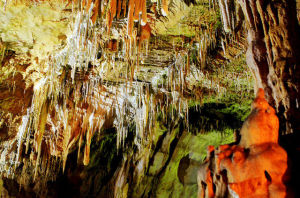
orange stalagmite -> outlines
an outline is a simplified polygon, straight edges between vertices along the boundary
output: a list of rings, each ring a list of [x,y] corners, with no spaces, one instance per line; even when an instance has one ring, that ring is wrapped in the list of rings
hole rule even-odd
[[[287,154],[285,150],[278,145],[279,122],[274,109],[269,105],[264,96],[264,91],[260,89],[255,100],[252,104],[252,111],[244,123],[240,133],[241,137],[239,144],[231,145],[224,145],[216,148],[212,157],[204,164],[200,168],[198,174],[199,197],[210,197],[212,194],[210,185],[213,181],[216,187],[213,191],[216,197],[223,197],[228,193],[235,197],[252,198],[259,197],[282,198],[288,196],[285,184],[288,178],[287,175],[288,170],[287,161]],[[222,180],[222,185],[219,184]],[[213,173],[211,177],[208,176]]]
[[[244,123],[240,133],[241,133],[241,141],[239,145],[248,148],[254,144],[261,144],[270,142],[277,143],[278,141],[279,121],[275,113],[275,110],[268,103],[265,98],[263,89],[259,89],[258,93],[256,98],[252,104],[252,112]]]

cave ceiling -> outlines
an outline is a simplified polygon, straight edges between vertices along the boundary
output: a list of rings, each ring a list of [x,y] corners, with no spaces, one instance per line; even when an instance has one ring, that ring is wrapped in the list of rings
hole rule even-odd
[[[62,169],[64,170],[69,153],[76,150],[79,162],[85,165],[89,165],[92,137],[101,135],[102,130],[112,127],[116,128],[118,149],[125,147],[130,125],[134,125],[134,144],[141,154],[145,154],[145,148],[151,147],[152,142],[158,138],[154,131],[158,114],[165,112],[164,119],[183,120],[188,129],[189,105],[193,100],[202,101],[205,95],[213,95],[220,98],[228,93],[230,85],[235,91],[246,93],[252,97],[253,83],[251,73],[244,64],[240,71],[226,71],[222,65],[230,59],[243,56],[246,46],[246,41],[242,26],[240,34],[234,34],[234,26],[240,22],[238,18],[227,21],[225,34],[222,30],[226,16],[220,14],[215,1],[147,0],[128,0],[62,1],[58,0],[48,1],[7,1],[0,1],[0,100],[0,134],[1,144],[0,171],[8,177],[14,177],[19,167],[32,167],[32,178],[41,178],[46,171],[48,178],[55,177],[55,173]],[[219,76],[209,74],[215,70],[219,71]]]

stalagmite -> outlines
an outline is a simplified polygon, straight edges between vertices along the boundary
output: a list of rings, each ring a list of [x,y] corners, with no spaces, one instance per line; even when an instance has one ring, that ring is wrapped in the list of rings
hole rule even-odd
[[[288,168],[287,163],[287,154],[285,150],[278,145],[278,136],[279,122],[274,110],[267,102],[264,96],[264,91],[259,89],[257,96],[252,105],[252,112],[244,123],[240,133],[241,139],[239,143],[234,145],[223,145],[217,148],[211,147],[208,148],[208,157],[206,163],[201,166],[198,173],[199,197],[223,197],[228,194],[234,197],[287,197],[287,190],[285,184],[288,178],[287,175]],[[209,188],[212,184],[216,187],[213,189]]]

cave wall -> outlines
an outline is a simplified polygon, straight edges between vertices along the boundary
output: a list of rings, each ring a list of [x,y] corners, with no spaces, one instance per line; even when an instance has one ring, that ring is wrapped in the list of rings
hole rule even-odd
[[[299,99],[300,73],[299,64],[300,60],[299,41],[299,26],[297,18],[296,6],[296,2],[292,0],[273,1],[271,0],[238,0],[243,10],[247,25],[248,33],[248,37],[247,64],[252,70],[256,80],[256,87],[265,89],[268,101],[271,105],[276,107],[276,111],[280,120],[280,130],[282,134],[297,133],[300,131],[300,126],[298,121],[300,118]]]

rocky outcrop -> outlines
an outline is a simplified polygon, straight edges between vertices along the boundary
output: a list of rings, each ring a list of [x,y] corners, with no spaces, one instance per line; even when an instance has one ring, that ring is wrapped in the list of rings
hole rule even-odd
[[[287,197],[287,190],[285,184],[288,178],[287,175],[288,168],[287,161],[287,154],[285,150],[278,145],[278,136],[279,122],[274,109],[269,105],[264,97],[264,91],[259,89],[257,97],[252,104],[252,112],[244,123],[240,133],[240,140],[238,144],[229,144],[220,146],[216,148],[209,146],[207,150],[208,154],[206,162],[200,166],[198,173],[198,182],[199,192],[198,197],[224,197],[228,196],[235,197]]]

